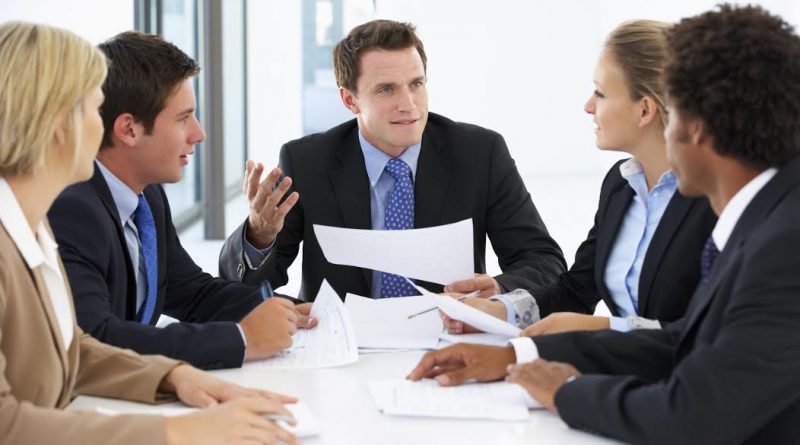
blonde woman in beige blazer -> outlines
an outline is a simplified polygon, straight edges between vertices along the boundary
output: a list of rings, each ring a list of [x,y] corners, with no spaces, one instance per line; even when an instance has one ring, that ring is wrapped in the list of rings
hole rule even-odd
[[[21,23],[0,24],[0,444],[78,443],[82,444],[253,443],[297,442],[293,436],[262,416],[267,413],[289,414],[282,403],[292,401],[287,397],[226,383],[188,365],[159,356],[145,356],[103,344],[83,333],[77,325],[66,276],[45,215],[55,198],[67,185],[90,178],[103,130],[98,110],[104,98],[100,88],[106,73],[105,57],[87,42],[70,32],[46,26]],[[139,415],[105,416],[97,413],[62,410],[77,393],[154,403],[161,399],[178,398],[190,406],[213,407],[190,415],[171,418]]]

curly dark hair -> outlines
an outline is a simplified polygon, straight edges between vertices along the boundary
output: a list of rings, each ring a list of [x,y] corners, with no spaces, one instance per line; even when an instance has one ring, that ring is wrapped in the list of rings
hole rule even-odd
[[[669,101],[685,117],[701,119],[715,142],[715,151],[721,155],[732,157],[751,167],[762,169],[783,164],[800,152],[800,40],[789,23],[757,6],[735,7],[724,3],[715,10],[682,20],[674,28],[669,38],[670,60],[665,70],[665,84]]]

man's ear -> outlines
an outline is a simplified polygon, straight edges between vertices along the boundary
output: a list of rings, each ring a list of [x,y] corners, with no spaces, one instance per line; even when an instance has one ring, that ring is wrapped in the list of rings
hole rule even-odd
[[[698,146],[703,144],[707,144],[710,140],[710,135],[707,133],[704,122],[700,119],[692,119],[689,123],[687,128],[689,135],[689,140],[693,145]]]
[[[339,88],[340,97],[344,106],[354,114],[359,114],[360,110],[356,102],[357,98],[355,93],[344,87]]]
[[[122,113],[114,121],[112,128],[112,138],[117,140],[127,146],[135,146],[144,131],[143,126],[139,123],[136,120],[131,113]]]

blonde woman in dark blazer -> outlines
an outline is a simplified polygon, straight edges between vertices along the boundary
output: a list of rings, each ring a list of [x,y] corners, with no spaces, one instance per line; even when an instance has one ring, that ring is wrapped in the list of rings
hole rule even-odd
[[[274,443],[279,439],[295,444],[297,439],[262,416],[266,413],[289,414],[281,402],[290,402],[288,398],[227,383],[185,364],[159,356],[146,356],[105,345],[83,333],[77,325],[68,284],[45,214],[57,195],[69,184],[90,178],[103,129],[98,109],[103,100],[101,86],[106,74],[106,61],[102,54],[83,39],[67,31],[51,27],[17,22],[0,25],[0,444],[72,443],[93,444],[232,443]],[[96,413],[62,410],[77,393],[153,403],[176,396],[189,405],[201,407],[216,406],[194,414],[171,418],[139,415],[104,416]]]

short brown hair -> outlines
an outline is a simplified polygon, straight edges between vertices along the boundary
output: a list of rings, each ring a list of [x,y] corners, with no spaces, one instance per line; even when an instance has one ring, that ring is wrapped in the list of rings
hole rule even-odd
[[[677,24],[670,36],[670,62],[665,70],[666,88],[671,105],[686,118],[701,120],[714,140],[714,149],[720,155],[734,158],[751,167],[764,168],[781,165],[800,153],[800,39],[788,23],[758,6],[736,7],[726,4],[711,12],[684,19]]]
[[[672,26],[668,23],[649,20],[635,20],[622,23],[609,34],[605,45],[611,52],[625,74],[626,85],[633,100],[638,100],[645,96],[651,97],[655,100],[659,113],[662,125],[666,126],[666,115],[664,101],[662,74],[668,58],[668,34]]]
[[[333,51],[333,63],[338,87],[343,87],[353,92],[357,91],[356,83],[359,76],[359,56],[365,52],[373,49],[396,50],[414,47],[420,55],[425,71],[427,67],[427,59],[422,42],[416,35],[414,26],[409,23],[404,23],[388,20],[374,20],[353,28],[348,35],[337,44]]]
[[[151,132],[157,115],[163,110],[167,99],[177,88],[180,82],[199,73],[199,67],[195,61],[174,45],[155,35],[131,31],[122,33],[99,45],[99,49],[105,54],[109,61],[109,70],[103,89],[105,100],[101,108],[105,132],[101,147],[110,147],[114,121],[123,113],[131,113],[136,120],[144,125],[147,135]]]

